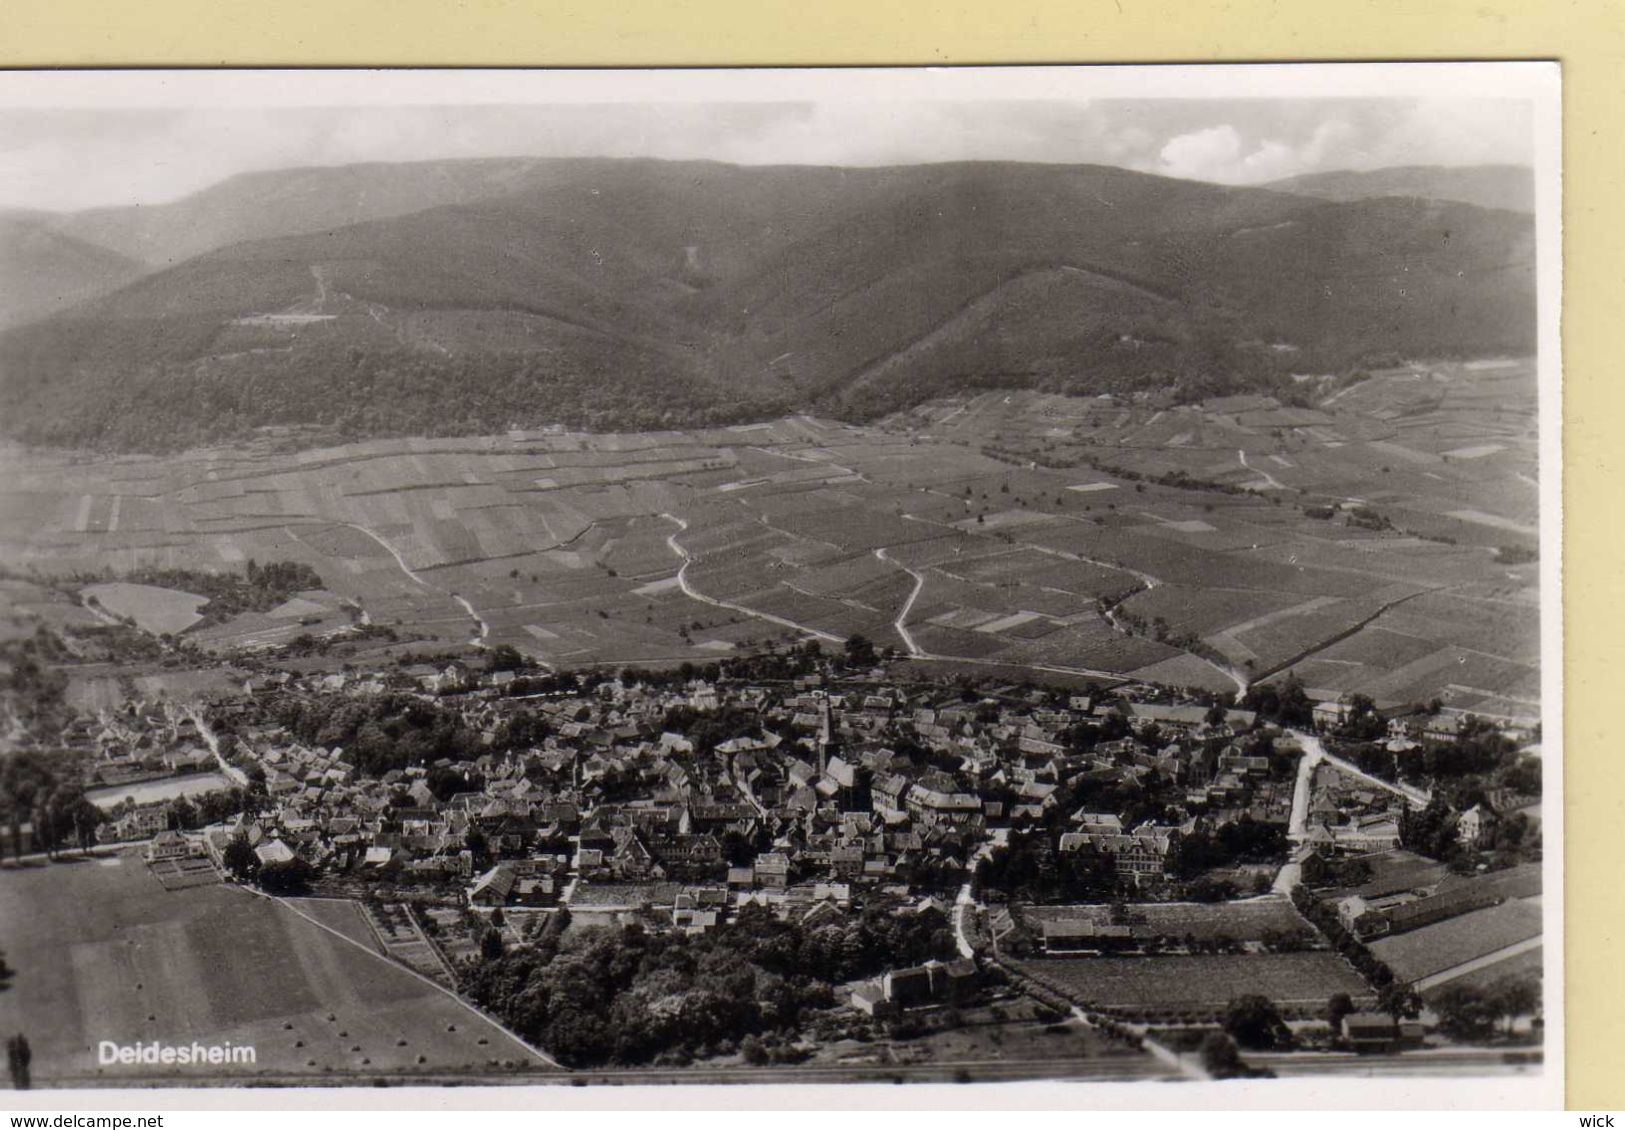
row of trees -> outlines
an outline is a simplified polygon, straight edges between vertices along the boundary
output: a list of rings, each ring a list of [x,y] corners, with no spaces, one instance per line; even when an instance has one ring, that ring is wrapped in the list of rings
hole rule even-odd
[[[1344,927],[1333,908],[1310,893],[1305,885],[1293,888],[1291,898],[1298,911],[1327,937],[1334,947],[1378,993],[1378,1009],[1396,1018],[1419,1016],[1422,1005],[1419,995],[1405,983],[1398,980],[1391,969]]]

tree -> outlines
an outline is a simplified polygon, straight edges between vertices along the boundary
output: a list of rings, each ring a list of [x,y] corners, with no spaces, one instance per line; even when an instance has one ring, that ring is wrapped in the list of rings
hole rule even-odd
[[[1445,985],[1433,1000],[1430,1007],[1439,1017],[1441,1030],[1451,1038],[1467,1041],[1483,1041],[1493,1034],[1497,1013],[1480,989],[1458,982]]]
[[[177,830],[186,830],[198,826],[198,816],[196,808],[183,796],[178,798],[171,802],[167,814],[170,827]]]
[[[500,931],[493,929],[487,931],[481,939],[480,946],[482,960],[489,962],[498,960],[503,956],[504,946]]]
[[[1334,1033],[1340,1033],[1344,1017],[1355,1012],[1356,1008],[1349,993],[1336,993],[1328,1000],[1327,1009],[1327,1020]]]
[[[1533,978],[1523,977],[1505,977],[1492,984],[1487,995],[1487,1004],[1506,1021],[1508,1036],[1512,1033],[1513,1025],[1519,1017],[1532,1014],[1540,1007],[1542,994],[1539,982]]]
[[[1263,995],[1251,994],[1233,999],[1228,1006],[1222,1027],[1240,1046],[1253,1050],[1271,1050],[1290,1039],[1290,1034],[1275,1004]]]
[[[1215,1079],[1226,1079],[1233,1078],[1246,1074],[1246,1069],[1240,1057],[1236,1041],[1223,1032],[1210,1032],[1202,1041],[1199,1051],[1203,1068]]]
[[[32,1056],[31,1049],[27,1037],[20,1033],[7,1040],[8,1066],[14,1089],[19,1090],[26,1090],[30,1088],[31,1082],[30,1068]]]
[[[1252,684],[1241,702],[1243,706],[1286,726],[1307,727],[1313,722],[1313,705],[1296,674],[1290,674],[1278,685],[1272,683]]]
[[[296,857],[287,861],[267,864],[260,869],[258,880],[260,887],[269,893],[280,895],[299,894],[307,889],[314,872],[310,865],[301,858]]]
[[[492,648],[487,652],[485,664],[487,672],[497,672],[518,670],[525,666],[525,657],[513,645],[503,644]]]
[[[1456,834],[1457,814],[1445,797],[1443,789],[1434,792],[1426,807],[1417,812],[1407,805],[1401,815],[1399,826],[1401,845],[1409,850],[1446,862],[1461,853]]]
[[[722,835],[721,842],[724,859],[733,867],[749,866],[754,860],[757,854],[756,846],[750,839],[735,829],[730,829]]]
[[[1387,729],[1387,722],[1376,709],[1374,701],[1367,695],[1356,693],[1349,698],[1347,715],[1340,729],[1342,735],[1356,740],[1371,742],[1383,738]]]
[[[227,872],[239,879],[252,879],[259,873],[259,859],[243,834],[238,834],[228,844],[223,853],[222,859]]]
[[[848,666],[864,668],[875,666],[878,658],[873,642],[861,634],[854,634],[845,641],[844,650]]]
[[[1378,997],[1378,1009],[1393,1017],[1396,1021],[1402,1018],[1416,1018],[1420,1013],[1422,1005],[1421,999],[1416,991],[1399,982],[1392,982],[1380,989]]]

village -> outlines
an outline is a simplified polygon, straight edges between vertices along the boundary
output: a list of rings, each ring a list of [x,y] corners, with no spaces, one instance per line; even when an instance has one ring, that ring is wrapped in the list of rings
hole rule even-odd
[[[1463,935],[1463,915],[1496,919],[1489,941],[1450,960],[1468,971],[1539,953],[1538,797],[1496,787],[1456,811],[1400,776],[1471,734],[1490,735],[1527,766],[1536,734],[1443,711],[1381,717],[1366,704],[1249,696],[1249,707],[1141,683],[1083,692],[1023,684],[897,680],[861,639],[831,659],[809,644],[760,671],[745,661],[726,668],[557,674],[500,653],[403,664],[381,672],[258,670],[238,694],[201,704],[132,700],[66,727],[64,739],[85,753],[87,795],[105,808],[98,843],[137,848],[166,890],[241,881],[280,895],[355,900],[384,954],[453,989],[483,960],[594,925],[695,937],[763,912],[805,934],[871,914],[940,916],[952,926],[953,950],[840,987],[852,1011],[882,1021],[975,999],[991,977],[1144,1041],[1171,1025],[1218,1022],[1242,983],[1229,976],[1249,962],[1316,962],[1304,971],[1258,966],[1286,1022],[1321,1020],[1328,999],[1346,993],[1338,1046],[1395,1050],[1421,1044],[1417,990],[1453,979],[1414,954],[1428,929]],[[1426,833],[1476,862],[1452,868],[1409,850]],[[1131,964],[1163,988],[1125,991],[1095,979]],[[1174,961],[1198,962],[1213,991],[1195,992]],[[1395,981],[1415,995],[1384,1012]],[[1394,962],[1394,970],[1371,950],[1408,944]],[[1513,826],[1522,852],[1494,854]]]

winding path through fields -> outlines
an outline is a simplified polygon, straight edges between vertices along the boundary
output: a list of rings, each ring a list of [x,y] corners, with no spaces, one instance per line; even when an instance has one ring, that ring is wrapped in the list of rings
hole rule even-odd
[[[908,573],[914,585],[891,625],[910,658],[920,661],[943,662],[990,667],[1010,666],[1010,662],[929,652],[912,633],[908,621],[925,586],[925,573],[890,556],[887,546],[873,549],[874,556]],[[753,617],[821,639],[840,642],[836,634],[702,593],[689,580],[688,567],[694,559],[677,536],[689,527],[687,521],[669,512],[659,515],[680,528],[666,540],[682,562],[677,578],[682,591],[693,600]],[[1166,584],[1161,578],[1135,567],[1049,546],[1024,542],[1024,549],[1051,557],[1132,575],[1141,587],[1112,602],[1102,604],[1100,613],[1113,630],[1125,637],[1139,637],[1118,611],[1118,604],[1140,592],[1148,592]],[[1186,648],[1177,649],[1201,661],[1233,684],[1238,695],[1245,694],[1251,684],[1274,670],[1254,676]],[[1128,679],[1131,673],[1057,664],[1038,664],[1015,661],[1035,671],[1114,680]],[[755,450],[864,479],[864,475],[837,462],[786,451],[777,445]],[[966,532],[948,522],[904,512],[903,519],[954,533]],[[1237,451],[1242,465],[1262,476],[1274,488],[1287,489],[1268,472],[1251,466],[1244,451]],[[925,486],[924,492],[963,502],[960,498]],[[1076,515],[1058,515],[1082,523],[1089,520]],[[764,516],[756,519],[769,528],[776,529]],[[1333,641],[1322,641],[1311,650],[1319,650]],[[1303,659],[1299,655],[1283,667]],[[778,530],[788,536],[797,536],[788,531]]]
[[[478,613],[467,599],[458,594],[425,579],[407,563],[401,551],[384,538],[367,527],[351,522],[339,522],[334,524],[352,529],[368,537],[389,553],[403,573],[411,580],[422,588],[449,598],[463,608],[476,627],[476,633],[469,642],[472,646],[483,648],[488,647],[489,625]]]
[[[914,586],[894,621],[894,628],[912,657],[923,657],[926,653],[917,643],[907,628],[907,619],[925,585],[925,578],[920,572],[889,557],[885,547],[874,549],[874,554],[879,560],[894,564],[910,575],[914,582]]]
[[[924,585],[924,578],[922,573],[886,555],[883,549],[876,549],[875,555],[906,572],[915,579],[915,586],[901,611],[894,621],[894,627],[909,649],[911,658],[920,661],[944,662],[1001,668],[1016,666],[1035,671],[1103,679],[1119,682],[1127,677],[1122,673],[1082,667],[1034,663],[1023,660],[1005,660],[947,655],[925,651],[907,630],[905,621]]]
[[[1261,476],[1270,489],[1287,490],[1287,487],[1266,470],[1249,465],[1246,450],[1238,450],[1238,455],[1241,466]]]
[[[706,595],[693,588],[687,577],[687,571],[693,560],[692,554],[679,542],[679,534],[688,528],[688,521],[669,513],[662,513],[661,517],[677,525],[679,529],[667,537],[667,544],[682,562],[677,574],[679,586],[685,595],[699,602],[736,612],[785,627],[834,643],[845,643],[842,639],[834,634],[780,617]]]

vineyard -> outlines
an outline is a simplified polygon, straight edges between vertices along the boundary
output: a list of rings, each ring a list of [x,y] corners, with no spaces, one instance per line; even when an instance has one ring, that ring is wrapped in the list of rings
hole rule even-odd
[[[865,429],[800,416],[758,425],[642,434],[515,432],[486,438],[379,440],[294,453],[274,444],[95,462],[36,452],[0,454],[0,551],[8,562],[46,574],[240,571],[250,559],[308,565],[324,585],[285,606],[195,627],[185,592],[138,602],[150,631],[185,631],[221,654],[342,633],[352,613],[404,640],[512,645],[549,664],[681,662],[809,634],[837,640],[857,633],[921,659],[1117,675],[1218,692],[1289,667],[1318,698],[1365,692],[1381,704],[1439,699],[1501,717],[1527,714],[1538,697],[1538,560],[1497,557],[1476,541],[1406,529],[1469,507],[1526,525],[1531,512],[1515,499],[1497,512],[1479,485],[1485,475],[1529,476],[1531,384],[1517,370],[1442,368],[1423,374],[1404,369],[1369,380],[1327,409],[1289,411],[1260,396],[1156,410],[1024,393],[973,397],[944,412],[930,406]],[[1357,525],[1343,499],[1383,519]]]

